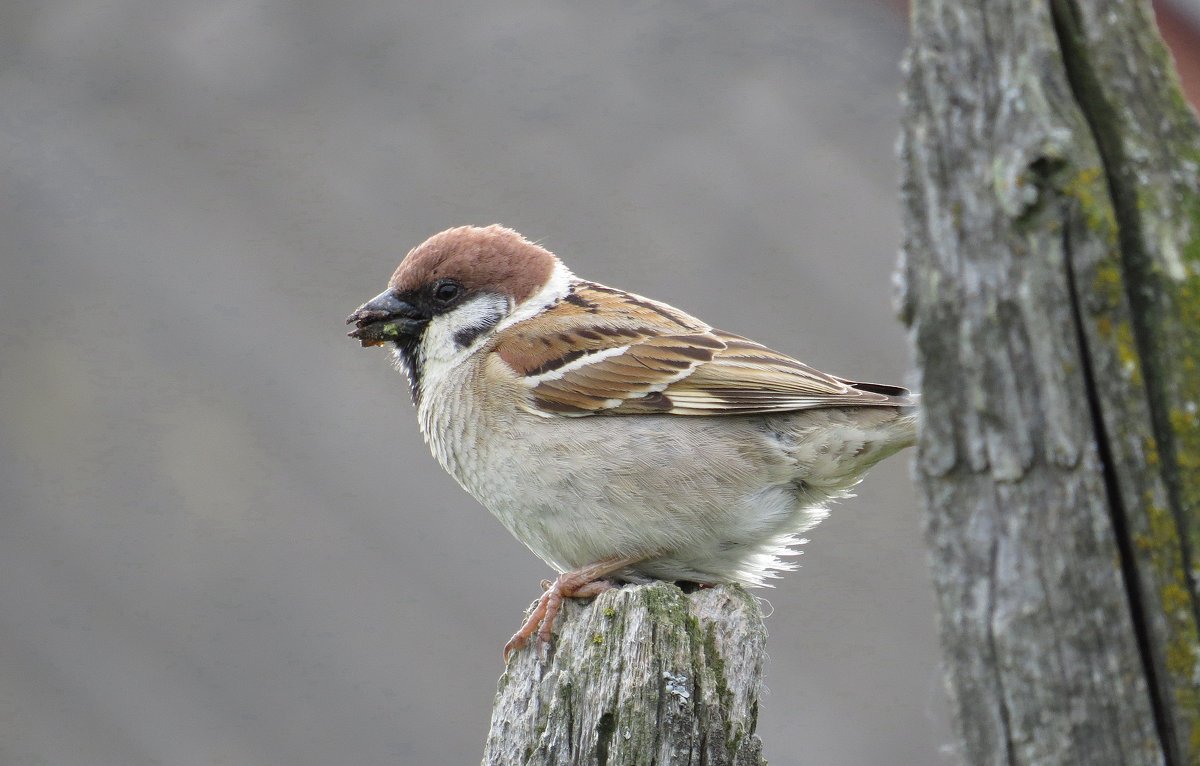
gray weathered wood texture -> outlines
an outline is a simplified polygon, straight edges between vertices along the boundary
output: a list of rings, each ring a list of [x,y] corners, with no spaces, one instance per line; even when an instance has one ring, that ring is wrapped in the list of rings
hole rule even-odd
[[[1200,601],[1196,591],[1200,511],[1200,131],[1181,95],[1147,3],[1115,0],[913,0],[902,145],[906,236],[902,265],[902,313],[912,332],[925,404],[916,475],[928,510],[926,532],[938,601],[947,678],[966,764],[1200,764]]]
[[[515,653],[499,683],[483,761],[484,766],[701,766],[761,766],[761,743],[755,735],[766,635],[757,601],[739,587],[723,586],[686,595],[671,583],[617,588],[587,602],[568,601],[558,619],[555,639],[545,656],[532,645]]]

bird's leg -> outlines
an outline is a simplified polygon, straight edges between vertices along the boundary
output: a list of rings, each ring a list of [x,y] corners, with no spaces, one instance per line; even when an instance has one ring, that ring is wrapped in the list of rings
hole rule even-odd
[[[543,581],[545,591],[522,626],[505,645],[503,655],[506,662],[512,651],[524,647],[536,631],[541,642],[550,642],[554,622],[565,598],[591,598],[615,587],[613,583],[603,578],[640,561],[643,557],[623,557],[603,560],[573,571],[562,573],[551,583]]]

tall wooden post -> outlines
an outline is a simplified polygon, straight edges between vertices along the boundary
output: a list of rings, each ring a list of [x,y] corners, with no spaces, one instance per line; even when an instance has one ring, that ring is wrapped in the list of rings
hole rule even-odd
[[[1200,601],[1196,585],[1200,535],[1200,131],[1181,94],[1147,2],[1130,0],[913,0],[902,149],[906,222],[903,312],[915,345],[925,409],[917,473],[927,510],[926,531],[938,599],[947,675],[966,764],[1200,764]]]

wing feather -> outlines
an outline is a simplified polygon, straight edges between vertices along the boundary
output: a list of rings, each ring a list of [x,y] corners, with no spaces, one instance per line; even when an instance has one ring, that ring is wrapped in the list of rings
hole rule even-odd
[[[518,379],[530,388],[529,410],[545,415],[612,415],[658,413],[696,416],[779,412],[834,406],[899,406],[911,403],[905,388],[856,382],[831,376],[751,340],[713,328],[675,308],[642,297],[592,283],[576,281],[567,297],[534,319],[521,322],[499,334],[493,349]]]

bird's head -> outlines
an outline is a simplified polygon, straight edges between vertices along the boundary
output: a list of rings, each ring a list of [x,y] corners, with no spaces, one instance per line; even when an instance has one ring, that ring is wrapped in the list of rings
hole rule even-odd
[[[453,363],[481,345],[502,326],[530,317],[565,294],[572,275],[553,254],[508,228],[494,225],[486,227],[459,226],[436,234],[409,252],[390,279],[388,289],[355,310],[346,321],[357,326],[348,334],[365,346],[392,345],[412,384],[414,396],[418,395],[420,377],[429,362]]]

